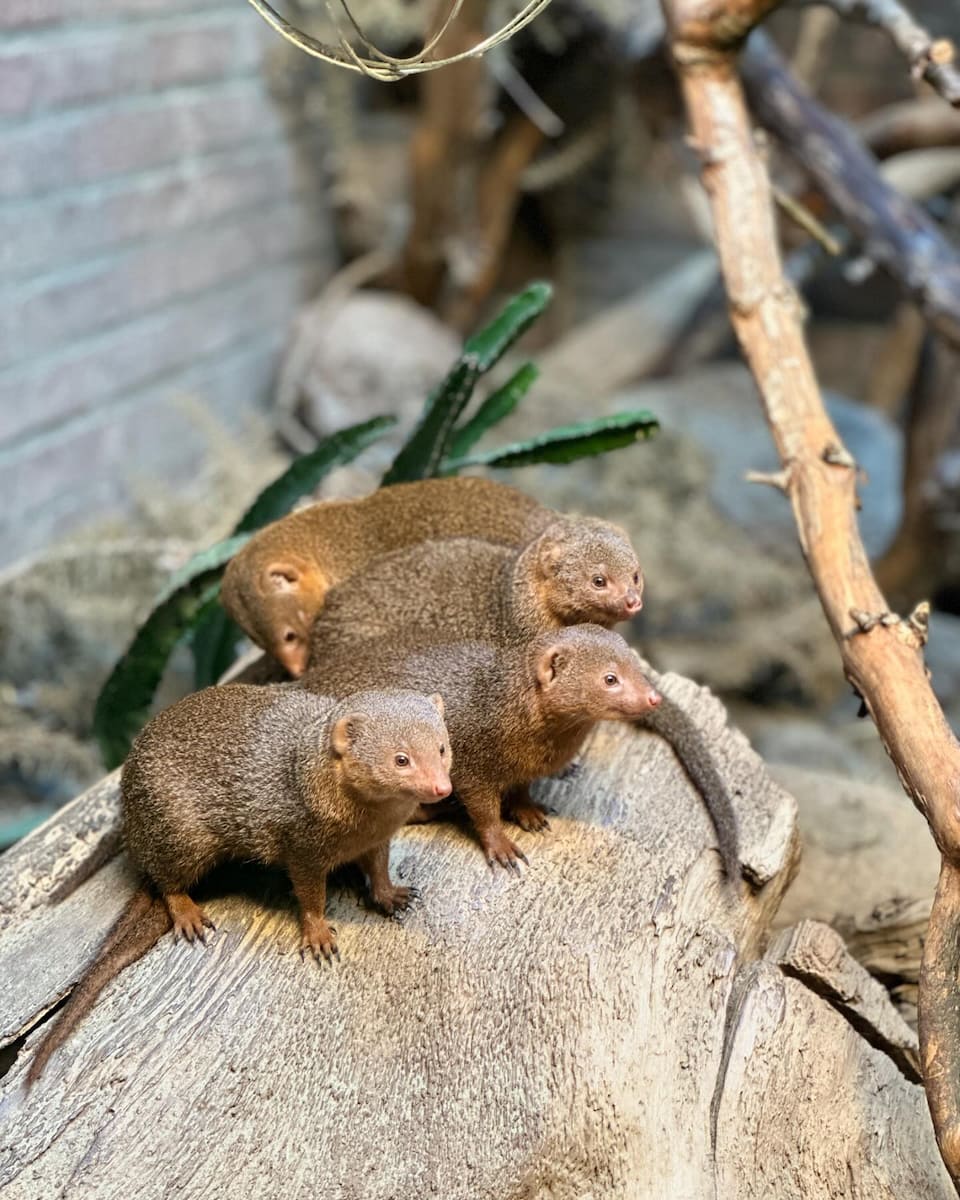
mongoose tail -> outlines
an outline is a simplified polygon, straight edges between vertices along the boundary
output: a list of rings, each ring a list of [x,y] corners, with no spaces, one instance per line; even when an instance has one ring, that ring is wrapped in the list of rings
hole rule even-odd
[[[172,922],[164,902],[145,888],[141,888],[132,897],[108,935],[97,957],[75,986],[67,1003],[38,1047],[26,1075],[26,1087],[30,1087],[38,1080],[51,1056],[90,1011],[104,988],[124,969],[142,957],[171,928]]]

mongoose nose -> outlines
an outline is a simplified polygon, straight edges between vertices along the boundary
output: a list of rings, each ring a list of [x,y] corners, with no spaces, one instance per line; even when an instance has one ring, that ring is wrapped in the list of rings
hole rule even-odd
[[[662,700],[661,694],[654,689],[650,689],[647,698],[647,702],[650,707],[655,707],[659,706]]]
[[[439,798],[447,797],[453,791],[449,780],[436,779],[434,783],[433,788],[433,794]]]
[[[624,607],[625,611],[630,615],[637,613],[642,609],[642,599],[639,593],[635,589],[631,588],[627,592],[625,596]]]

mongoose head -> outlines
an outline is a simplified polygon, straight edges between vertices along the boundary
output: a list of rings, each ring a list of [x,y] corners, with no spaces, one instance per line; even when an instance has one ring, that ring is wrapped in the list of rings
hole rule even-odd
[[[620,635],[598,626],[585,624],[567,627],[538,638],[531,648],[542,712],[555,719],[631,720],[639,718],[661,703],[661,696],[645,677],[640,667],[639,659]]]
[[[368,800],[374,801],[406,796],[423,803],[432,803],[451,794],[450,769],[453,760],[449,736],[443,719],[444,706],[441,696],[396,689],[356,693],[339,704],[332,717],[330,744],[343,783]]]
[[[322,606],[328,588],[327,581],[315,567],[290,559],[268,563],[260,575],[263,619],[260,628],[251,631],[255,640],[285,668],[292,677],[299,678],[306,671],[310,650],[310,634],[313,623]]]
[[[634,616],[642,607],[643,579],[639,562],[626,532],[619,527],[599,520],[584,518],[570,518],[553,523],[540,536],[534,545],[542,589],[541,593],[558,625],[570,625],[589,622],[610,625]]]

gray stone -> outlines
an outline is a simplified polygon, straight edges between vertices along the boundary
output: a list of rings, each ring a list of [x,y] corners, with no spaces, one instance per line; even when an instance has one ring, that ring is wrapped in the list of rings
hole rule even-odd
[[[844,918],[858,917],[895,898],[911,900],[932,897],[939,870],[939,855],[925,822],[902,791],[865,784],[830,772],[773,764],[770,773],[797,800],[802,849],[800,868],[777,913],[776,924],[782,928],[804,919],[818,919],[833,924]]]

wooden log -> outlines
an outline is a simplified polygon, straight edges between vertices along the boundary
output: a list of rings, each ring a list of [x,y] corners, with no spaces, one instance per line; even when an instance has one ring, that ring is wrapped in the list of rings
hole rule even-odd
[[[405,829],[393,848],[393,872],[419,885],[423,897],[400,924],[358,907],[356,887],[346,881],[330,893],[344,961],[331,969],[300,962],[294,909],[285,886],[248,877],[243,894],[215,894],[206,904],[219,929],[207,949],[163,941],[114,982],[28,1095],[20,1084],[46,1013],[82,971],[134,883],[120,857],[56,908],[43,898],[115,819],[116,777],[106,780],[0,860],[5,927],[0,943],[0,1009],[5,1043],[37,1024],[0,1089],[0,1195],[6,1200],[62,1195],[77,1197],[305,1197],[576,1198],[851,1195],[834,1185],[849,1178],[873,1197],[893,1197],[909,1171],[915,1197],[948,1195],[920,1089],[823,998],[772,960],[755,961],[796,858],[795,808],[711,696],[688,681],[666,675],[663,686],[691,712],[723,770],[737,773],[744,857],[771,867],[767,886],[734,900],[724,882],[707,813],[665,742],[645,730],[605,725],[591,738],[573,779],[544,781],[539,796],[556,810],[548,836],[518,834],[531,860],[523,878],[488,870],[467,830],[443,823]],[[893,1113],[889,1138],[879,1140],[872,1122]],[[809,1161],[830,1185],[807,1191]],[[810,1098],[829,1107],[832,1131]],[[857,1107],[866,1087],[873,1107]]]

